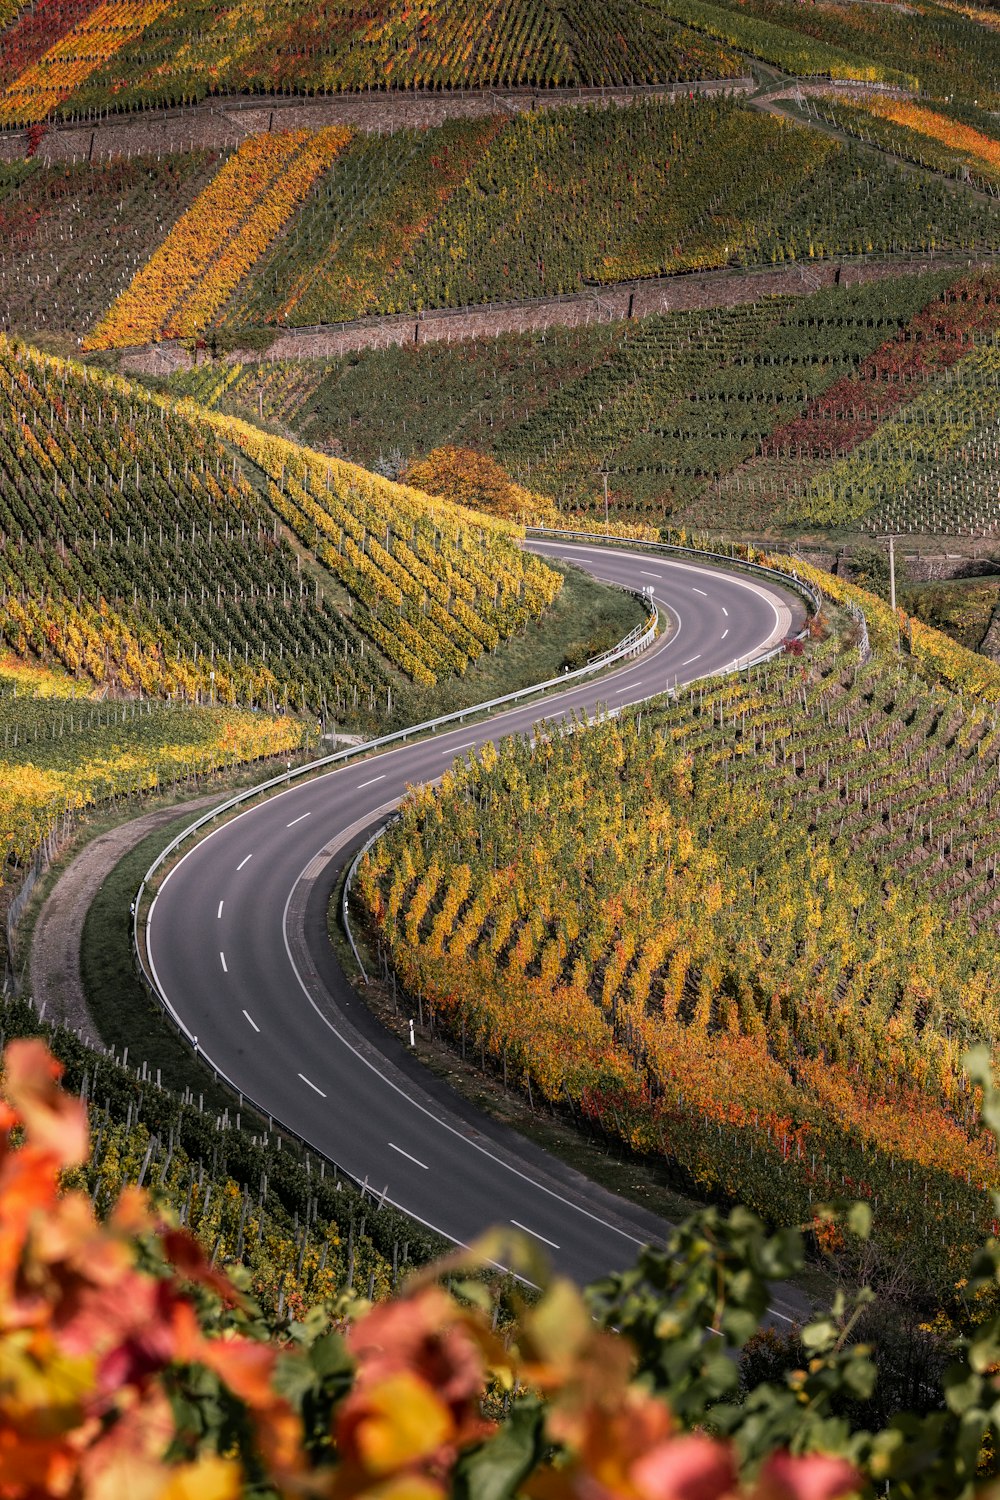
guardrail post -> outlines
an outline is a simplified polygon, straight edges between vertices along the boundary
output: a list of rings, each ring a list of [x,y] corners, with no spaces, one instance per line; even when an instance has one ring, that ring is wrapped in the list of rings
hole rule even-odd
[[[613,649],[584,666],[547,681],[403,729],[297,767],[239,793],[190,824],[158,855],[143,877],[133,905],[133,957],[144,984],[200,1058],[211,1068],[216,1081],[225,1083],[235,1094],[241,1092],[200,1048],[197,1036],[190,1033],[159,989],[145,962],[140,941],[140,910],[154,876],[182,845],[206,826],[244,804],[310,774],[344,764],[362,755],[407,741],[409,735],[438,730],[447,723],[463,723],[466,715],[485,713],[575,681],[641,652],[656,640],[660,618],[652,594],[624,590],[643,600],[651,616],[644,630],[637,627]],[[347,899],[353,877],[363,855],[385,831],[385,824],[357,854],[345,883],[342,912],[354,955],[367,984],[367,977],[347,921]],[[800,581],[757,564],[740,559],[738,566],[797,585],[815,609],[821,602],[817,591]],[[633,542],[646,550],[676,552],[733,565],[733,560],[718,554],[669,544]],[[541,535],[593,538],[606,543],[631,541],[602,534],[541,528],[527,528]],[[273,1131],[273,1117],[251,1100],[247,1102],[267,1118]],[[779,647],[758,659],[769,660],[783,648]]]

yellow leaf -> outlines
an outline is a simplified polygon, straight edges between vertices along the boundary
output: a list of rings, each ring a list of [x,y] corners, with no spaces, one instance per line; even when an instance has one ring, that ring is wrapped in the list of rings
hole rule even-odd
[[[410,1371],[400,1371],[363,1393],[355,1437],[358,1450],[368,1468],[376,1473],[386,1474],[432,1455],[455,1435],[452,1414],[431,1388]]]
[[[185,1465],[173,1470],[165,1486],[156,1500],[239,1500],[243,1492],[243,1477],[240,1465],[234,1461],[208,1457],[197,1462]]]

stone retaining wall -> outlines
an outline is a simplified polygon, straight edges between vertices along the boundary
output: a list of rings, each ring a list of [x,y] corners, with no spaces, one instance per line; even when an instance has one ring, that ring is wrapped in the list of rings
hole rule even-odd
[[[426,91],[344,94],[318,99],[271,99],[248,96],[210,99],[189,108],[113,116],[94,123],[70,123],[53,126],[43,138],[36,155],[46,163],[148,154],[196,148],[233,149],[248,135],[274,130],[347,125],[361,131],[382,132],[440,124],[449,119],[596,103],[626,105],[645,97],[671,97],[690,94],[749,93],[755,86],[751,77],[703,80],[686,84],[598,89],[524,89],[436,92]],[[0,161],[23,159],[29,149],[26,131],[0,133]]]
[[[925,256],[887,261],[809,263],[769,269],[696,273],[590,289],[575,295],[465,309],[429,311],[421,315],[373,317],[353,323],[277,331],[273,344],[264,352],[236,351],[228,358],[248,362],[282,359],[332,358],[359,351],[418,343],[449,341],[644,317],[652,314],[739,305],[770,295],[803,295],[837,284],[844,286],[951,265],[967,265],[968,257]],[[181,344],[165,342],[122,352],[121,368],[134,373],[162,375],[191,366],[191,357]]]

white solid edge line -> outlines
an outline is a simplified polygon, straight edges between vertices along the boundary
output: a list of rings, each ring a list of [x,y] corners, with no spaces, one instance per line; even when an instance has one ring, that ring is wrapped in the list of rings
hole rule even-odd
[[[288,937],[288,912],[295,890],[312,863],[311,859],[300,873],[290,889],[282,916],[282,932],[287,958],[297,983],[314,1011],[331,1032],[348,1051],[412,1108],[460,1142],[548,1196],[637,1245],[647,1243],[570,1200],[503,1160],[485,1147],[472,1140],[427,1108],[389,1077],[371,1060],[358,1051],[314,1001],[294,960]]]
[[[364,789],[373,785],[385,779],[385,772],[383,774],[363,783],[359,785],[358,790]]]
[[[559,1245],[525,1225],[511,1218],[510,1223],[530,1236],[534,1239],[538,1240],[556,1250],[561,1248]]]
[[[294,819],[286,825],[286,828],[292,828],[306,819],[311,816],[311,812],[307,812]]]
[[[167,994],[159,978],[151,944],[151,924],[157,902],[165,887],[170,880],[195,853],[201,851],[215,836],[232,828],[236,823],[268,808],[281,798],[300,791],[303,787],[298,783],[247,809],[233,820],[221,824],[203,839],[197,843],[167,872],[151,905],[146,920],[147,958],[157,991],[167,1011],[176,1021],[186,1035],[190,1035],[176,1007]],[[607,1222],[588,1210],[570,1202],[502,1161],[484,1148],[468,1141],[467,1137],[459,1136],[464,1141],[489,1159],[493,1159],[516,1175],[538,1187],[544,1192],[573,1208],[584,1216],[612,1230],[633,1243],[641,1245],[645,1242]],[[780,627],[781,617],[773,598],[764,588],[726,572],[727,583],[746,588],[767,600],[775,617],[776,624]],[[389,1201],[427,1228],[462,1247],[464,1242],[418,1214],[389,1199]],[[509,731],[502,729],[503,720],[519,716],[524,711],[520,705],[505,711],[489,721],[491,728],[491,739]],[[291,899],[290,893],[282,919],[284,941],[293,971],[299,984],[313,1008],[317,1009],[308,993],[288,948],[287,931],[287,912]],[[687,562],[668,560],[666,565],[677,570],[697,571],[717,577],[719,571]],[[324,1015],[317,1011],[329,1028],[358,1059],[378,1075],[384,1077],[374,1065],[356,1051],[336,1030]],[[386,1083],[409,1102],[440,1124],[444,1123],[420,1106],[388,1079],[384,1078]],[[665,645],[674,645],[682,627],[682,621],[673,606],[665,605],[677,622],[678,630]],[[379,753],[388,757],[409,752],[413,746],[405,744]],[[590,546],[577,545],[574,552],[596,552],[606,557],[608,549]],[[628,557],[635,561],[646,560],[646,554],[619,552],[617,556],[623,558]],[[333,768],[325,774],[329,778],[352,767],[348,764]],[[241,870],[252,857],[250,853],[237,868]],[[630,663],[617,670],[628,671],[633,669]],[[445,1126],[454,1134],[459,1135],[452,1127]],[[733,663],[730,667],[722,670],[731,670],[737,663]],[[759,645],[754,650],[766,649]],[[303,879],[304,869],[298,879]],[[605,679],[605,688],[610,679]],[[527,1282],[527,1278],[518,1278]],[[790,1322],[795,1320],[784,1318]]]
[[[282,799],[315,787],[321,782],[356,769],[356,762],[347,762],[329,769],[313,781],[294,783],[248,807],[231,819],[220,824],[191,847],[164,876],[159,886],[158,895],[190,858],[216,837],[229,831],[255,814],[263,814]],[[506,720],[520,718],[527,712],[534,712],[540,705],[515,705],[483,722],[490,730],[487,740],[470,742],[474,745],[491,741],[518,730],[504,728]],[[543,707],[552,702],[558,713],[560,701],[565,703],[594,684],[586,683],[572,686],[542,702]],[[675,645],[681,630],[681,619],[674,608],[663,604],[677,622],[678,630],[659,646],[654,646],[644,657],[644,661]],[[412,752],[414,742],[404,743],[378,752],[371,759],[385,763],[391,759]],[[634,661],[626,661],[598,682],[605,689],[620,676],[635,670]],[[157,988],[169,1013],[179,1021],[179,1016],[159,982],[147,940],[147,953]],[[645,554],[619,552],[615,556],[636,561],[649,560]],[[747,581],[726,574],[728,581],[765,594]],[[666,565],[702,572],[711,571],[691,564],[670,562]],[[576,551],[595,551],[606,557],[609,549],[579,547]],[[236,867],[240,871],[252,857],[252,852]],[[147,935],[155,901],[155,897],[147,917]],[[550,718],[550,714],[542,713],[539,718]],[[772,605],[777,619],[778,610]]]
[[[390,1148],[416,1165],[424,1170],[429,1170],[426,1164],[420,1161],[409,1153],[390,1141],[388,1143]]]
[[[303,1074],[300,1071],[297,1076],[321,1097],[325,1099],[327,1096],[322,1090]]]
[[[721,566],[713,566],[672,558],[657,558],[658,565],[670,569],[698,574],[716,581],[723,575],[727,585],[748,590],[768,602],[775,619],[776,630],[764,643],[759,643],[745,654],[750,655],[767,649],[783,632],[781,614],[772,594],[766,586],[727,570],[723,558]],[[595,553],[605,558],[609,556],[609,549],[591,544],[573,544],[575,554],[586,553]],[[650,560],[649,555],[640,552],[630,553],[623,549],[612,553],[615,557],[640,562]],[[779,585],[769,585],[776,589]]]
[[[222,968],[224,973],[228,973],[228,968],[224,952],[220,952],[220,957]]]
[[[244,1008],[242,1012],[249,1023],[258,1034],[260,1032],[260,1028],[246,1009]]]
[[[190,1035],[177,1009],[161,983],[153,954],[151,935],[152,920],[158,899],[167,885],[187,861],[214,839],[255,814],[267,812],[274,803],[305,790],[303,784],[296,783],[247,808],[231,820],[223,822],[190,848],[165,875],[151,904],[146,920],[147,959],[159,994],[166,1009],[186,1035]],[[724,573],[728,584],[746,589],[765,599],[773,612],[777,628],[763,645],[755,646],[754,650],[764,650],[781,630],[781,613],[767,589],[732,573]],[[517,728],[505,729],[506,721],[523,718],[526,706],[518,705],[505,710],[488,721],[490,728],[489,740],[494,741],[506,733],[515,732]],[[694,572],[718,580],[720,570],[680,560],[662,559],[659,564],[680,572]],[[683,628],[683,621],[674,607],[661,600],[663,608],[676,620],[677,630],[660,648],[675,647]],[[409,754],[413,746],[405,743],[378,753],[378,758],[386,761]],[[609,548],[575,544],[574,555],[583,552],[607,557]],[[648,560],[648,554],[620,551],[615,556],[637,563]],[[633,663],[626,663],[603,680],[606,689],[616,676],[635,670]],[[351,762],[329,769],[321,779],[333,778],[354,768]],[[569,689],[567,693],[556,695],[555,704],[579,696],[577,689]],[[252,851],[237,866],[238,871],[243,869],[253,856]],[[723,672],[737,669],[739,662],[737,657]],[[651,655],[659,654],[654,646]]]

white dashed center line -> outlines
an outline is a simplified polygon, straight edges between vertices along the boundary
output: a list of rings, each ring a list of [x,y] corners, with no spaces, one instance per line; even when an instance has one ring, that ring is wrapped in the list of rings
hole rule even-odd
[[[246,1009],[243,1009],[243,1014],[249,1023],[258,1034],[260,1032],[260,1028],[250,1015]]]
[[[641,576],[661,580],[662,579],[662,575],[642,570],[640,570]]]
[[[681,664],[683,668],[691,664],[700,659],[700,653]]]
[[[220,899],[217,915],[217,919],[221,919],[223,913],[224,901]]]
[[[559,1245],[547,1238],[530,1229],[518,1221],[511,1219],[510,1221],[513,1225],[529,1235],[556,1250],[560,1249]]]
[[[723,605],[722,610],[723,615],[728,618],[728,609]]]
[[[633,688],[641,685],[641,680],[638,680],[631,683],[616,690],[616,695],[629,691]]]
[[[312,815],[308,812],[303,814],[299,817],[293,820],[285,826],[288,828],[295,826],[302,821]]]
[[[385,773],[361,784],[358,788],[358,790],[364,789],[379,782],[385,778]]]
[[[416,1165],[424,1170],[429,1170],[427,1166],[422,1162],[397,1146],[390,1141],[389,1144],[390,1148]]]
[[[728,635],[729,631],[728,627],[722,634],[720,639],[725,640]]]
[[[220,952],[220,957],[222,968],[224,973],[228,973],[228,968],[224,952]]]
[[[441,753],[445,755],[453,755],[462,750],[471,748],[475,748],[476,742],[468,742],[458,746],[443,750]]]
[[[250,860],[253,856],[252,853],[246,856],[240,863],[237,867],[237,872],[241,871]]]
[[[298,1075],[301,1081],[307,1084],[310,1088],[324,1099],[328,1096],[304,1075],[300,1073]]]
[[[693,592],[703,596],[703,597],[707,597],[707,592],[704,590],[693,586]]]

